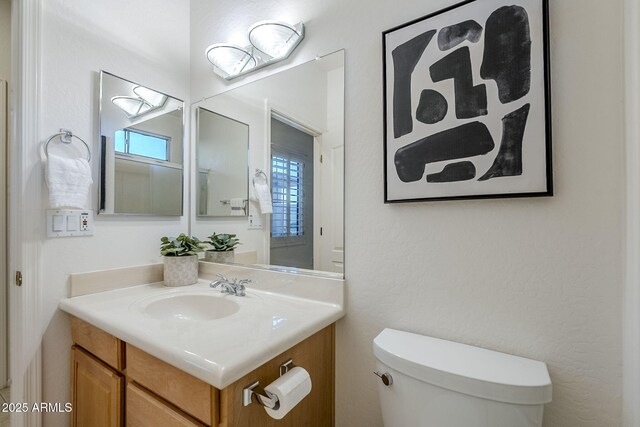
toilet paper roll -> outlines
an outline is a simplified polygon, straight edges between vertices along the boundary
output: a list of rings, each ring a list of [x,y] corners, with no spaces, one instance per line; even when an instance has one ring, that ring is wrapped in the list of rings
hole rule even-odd
[[[312,388],[312,382],[309,374],[304,368],[298,367],[294,367],[266,387],[265,391],[277,396],[280,404],[277,410],[270,409],[265,407],[267,414],[275,419],[281,419],[289,412],[305,397],[309,394]]]

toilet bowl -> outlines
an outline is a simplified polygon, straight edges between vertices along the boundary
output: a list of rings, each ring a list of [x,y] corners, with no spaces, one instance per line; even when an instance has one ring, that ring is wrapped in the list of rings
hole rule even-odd
[[[378,389],[384,425],[388,427],[538,427],[542,425],[543,405],[551,401],[552,387],[546,365],[541,362],[458,343],[386,328],[374,339],[373,348],[376,359],[376,373],[380,378]]]

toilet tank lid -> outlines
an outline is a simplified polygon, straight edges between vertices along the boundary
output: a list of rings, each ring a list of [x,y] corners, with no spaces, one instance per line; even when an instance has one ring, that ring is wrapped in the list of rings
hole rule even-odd
[[[546,364],[542,362],[476,347],[435,338],[392,329],[384,329],[373,341],[374,356],[381,362],[391,368],[404,374],[430,384],[461,393],[501,402],[528,405],[544,404],[551,401],[552,387]]]

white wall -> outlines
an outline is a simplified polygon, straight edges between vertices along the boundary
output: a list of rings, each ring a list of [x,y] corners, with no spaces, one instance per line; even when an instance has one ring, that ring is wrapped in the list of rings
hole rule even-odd
[[[385,327],[393,327],[491,348],[548,362],[554,386],[554,400],[545,410],[545,426],[621,426],[621,322],[624,183],[622,99],[622,1],[573,0],[551,1],[550,14],[555,194],[554,198],[420,203],[401,205],[383,205],[382,146],[383,135],[381,31],[450,5],[450,0],[435,0],[431,2],[367,0],[283,0],[276,2],[258,2],[247,0],[192,0],[191,83],[193,99],[218,93],[228,87],[341,48],[346,48],[346,178],[346,239],[347,317],[339,323],[337,341],[337,426],[381,426],[370,340]],[[245,31],[253,22],[265,19],[306,22],[307,37],[288,61],[228,84],[214,76],[204,55],[205,46],[217,42],[245,43]],[[388,245],[390,234],[404,244]]]
[[[189,102],[189,4],[187,0],[141,0],[133,2],[122,0],[48,0],[43,2],[42,115],[41,135],[48,136],[62,127],[71,129],[91,145],[93,152],[93,207],[97,206],[98,152],[98,71],[102,69],[159,90]],[[50,402],[69,402],[69,349],[71,344],[68,317],[56,309],[59,299],[68,296],[68,277],[70,273],[160,262],[158,247],[160,236],[188,231],[187,215],[174,219],[96,217],[94,237],[44,239],[42,248],[44,287],[42,314],[46,330],[43,341],[43,400]],[[69,426],[67,414],[45,414],[43,425],[48,427]],[[48,201],[42,200],[43,218]]]

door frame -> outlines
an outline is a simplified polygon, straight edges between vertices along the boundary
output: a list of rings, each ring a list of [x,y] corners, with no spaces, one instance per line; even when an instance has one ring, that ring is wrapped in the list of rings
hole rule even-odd
[[[625,88],[625,135],[626,157],[626,224],[624,229],[626,237],[623,306],[624,312],[623,327],[623,426],[628,427],[636,427],[640,426],[640,366],[640,261],[640,189],[640,122],[638,118],[640,114],[640,0],[624,0],[624,34]]]
[[[41,313],[42,276],[41,267],[41,249],[44,233],[44,224],[41,199],[43,191],[43,170],[40,153],[41,33],[42,0],[12,0],[12,67],[10,109],[10,135],[8,143],[9,153],[8,219],[9,223],[8,280],[10,308],[10,362],[11,396],[13,402],[26,402],[30,404],[41,402],[41,357],[40,346],[42,334]],[[29,411],[25,414],[12,414],[12,427],[40,427],[42,413]],[[16,286],[15,271],[22,271],[22,286]]]

